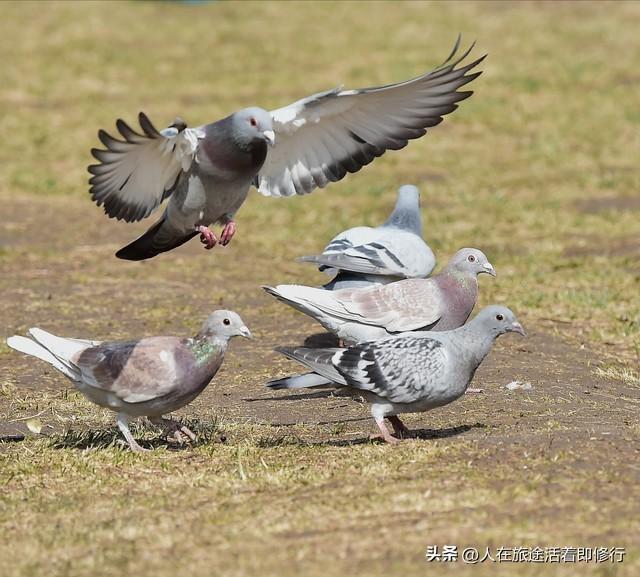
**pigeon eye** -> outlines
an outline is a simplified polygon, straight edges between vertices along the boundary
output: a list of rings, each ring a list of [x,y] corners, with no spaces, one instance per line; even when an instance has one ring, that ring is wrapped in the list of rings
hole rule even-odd
[[[249,121],[251,125],[251,126],[255,127],[257,126],[257,122],[255,118],[251,117]]]
[[[504,316],[502,314],[498,314],[497,316],[496,314],[496,318],[498,321],[502,321],[504,318]]]
[[[470,262],[474,262],[476,261],[476,257],[473,255],[469,255],[468,257],[468,261]]]
[[[230,325],[231,323],[229,319],[227,318],[226,317],[223,321],[223,324],[226,325]]]

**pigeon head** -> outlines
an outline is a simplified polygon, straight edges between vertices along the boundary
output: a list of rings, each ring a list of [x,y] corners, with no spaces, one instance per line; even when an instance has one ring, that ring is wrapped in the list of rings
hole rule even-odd
[[[471,248],[463,248],[454,255],[449,263],[449,267],[461,272],[468,274],[477,275],[482,273],[486,273],[492,276],[496,276],[495,270],[483,252],[477,249]]]
[[[233,131],[236,141],[240,145],[245,147],[258,142],[265,142],[272,146],[275,144],[275,134],[273,129],[272,118],[268,111],[257,107],[252,107],[238,111],[232,115]]]
[[[526,333],[513,312],[507,307],[496,305],[491,305],[482,309],[477,315],[473,321],[476,324],[480,324],[485,331],[490,333],[495,337],[510,332],[516,332],[526,337]]]
[[[418,187],[411,185],[404,185],[399,188],[396,204],[393,212],[387,220],[382,226],[396,228],[409,231],[420,236],[422,235],[422,225],[420,209],[420,193]]]
[[[252,338],[252,334],[246,326],[238,314],[232,311],[226,310],[219,310],[212,313],[205,321],[201,329],[201,333],[211,334],[219,337],[228,338],[235,336],[242,336],[246,338]]]

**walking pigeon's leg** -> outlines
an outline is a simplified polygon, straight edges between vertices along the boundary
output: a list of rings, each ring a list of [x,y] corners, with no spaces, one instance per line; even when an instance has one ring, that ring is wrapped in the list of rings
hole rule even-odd
[[[196,232],[200,233],[200,241],[205,245],[205,249],[209,250],[215,246],[218,241],[212,230],[208,227],[201,225],[195,228]]]
[[[129,416],[123,413],[118,413],[117,418],[117,423],[118,427],[122,433],[130,447],[132,451],[137,452],[145,452],[150,451],[142,447],[136,442],[131,433],[129,427]]]
[[[378,427],[381,433],[380,437],[376,435],[370,437],[371,440],[379,439],[381,438],[385,441],[391,444],[396,444],[400,442],[400,440],[392,435],[387,428],[384,422],[384,418],[379,418],[381,419],[376,418],[375,420]]]
[[[225,223],[223,229],[221,233],[220,242],[221,245],[224,246],[228,245],[233,237],[237,229],[235,221],[232,219],[228,219]]]
[[[394,432],[396,436],[402,438],[410,436],[410,431],[404,424],[398,416],[392,415],[387,417],[393,426]]]
[[[465,392],[465,394],[470,393],[484,393],[484,389],[480,388],[467,388]]]
[[[183,444],[189,440],[194,441],[196,440],[196,436],[190,429],[176,421],[159,416],[160,417],[153,417],[149,418],[150,422],[162,428],[167,432],[172,432],[175,438],[179,443]]]

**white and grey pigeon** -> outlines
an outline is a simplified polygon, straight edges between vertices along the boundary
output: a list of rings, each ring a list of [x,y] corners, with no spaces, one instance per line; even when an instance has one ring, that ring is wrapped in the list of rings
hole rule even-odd
[[[495,270],[482,251],[472,248],[463,248],[456,253],[438,274],[427,279],[406,279],[388,284],[360,288],[329,291],[324,289],[297,285],[279,285],[275,287],[262,287],[265,291],[294,308],[310,316],[340,339],[351,343],[379,339],[399,332],[422,330],[444,331],[460,327],[467,321],[476,303],[478,294],[478,274],[485,273],[495,276]]]
[[[194,337],[187,338],[160,336],[127,341],[102,342],[59,337],[38,328],[28,329],[29,338],[15,335],[7,339],[7,344],[14,349],[46,361],[71,380],[79,391],[90,401],[117,413],[117,425],[133,451],[145,451],[134,439],[129,428],[130,419],[143,416],[148,417],[154,423],[174,431],[179,440],[183,438],[182,433],[195,440],[191,430],[161,416],[190,404],[206,387],[221,367],[230,337],[237,336],[251,338],[251,334],[237,313],[226,310],[218,310],[211,314]]]
[[[338,274],[323,288],[331,290],[338,290],[344,288],[359,288],[376,284],[386,284],[402,278],[427,278],[437,264],[434,254],[422,237],[422,220],[420,210],[420,193],[418,187],[411,185],[400,186],[394,210],[388,219],[379,227],[360,226],[349,229],[334,237],[320,255],[299,257],[298,261],[318,264],[321,271],[335,270]]]
[[[266,384],[272,389],[289,389],[331,385],[337,388],[347,388],[353,393],[363,396],[371,405],[371,413],[385,441],[394,443],[409,432],[397,415],[405,413],[423,412],[453,402],[464,394],[477,369],[490,350],[495,339],[506,332],[516,332],[525,335],[525,331],[511,310],[505,307],[493,305],[483,308],[469,324],[450,331],[404,333],[376,341],[364,342],[349,348],[310,349],[306,348],[277,348],[278,351],[310,368],[314,372],[299,376],[274,380]],[[396,436],[391,435],[384,422],[385,417],[391,422]]]
[[[415,79],[379,87],[354,90],[334,89],[316,94],[270,112],[256,107],[243,109],[219,121],[193,128],[178,120],[164,131],[158,131],[144,113],[138,114],[142,132],[137,132],[121,119],[115,123],[122,139],[115,138],[101,129],[97,135],[106,149],[93,149],[92,154],[100,163],[89,166],[92,199],[111,217],[131,222],[145,218],[169,196],[169,201],[161,218],[142,236],[116,253],[120,259],[142,260],[173,249],[199,234],[207,249],[212,248],[219,240],[208,226],[218,222],[224,226],[219,241],[222,246],[228,244],[236,231],[234,216],[245,200],[252,183],[263,196],[280,197],[306,194],[357,171],[388,150],[399,150],[443,120],[443,116],[455,110],[458,102],[470,96],[473,92],[457,90],[475,79],[481,72],[471,72],[484,58],[459,66],[473,46],[454,60],[460,41],[459,37],[452,53],[440,67]]]

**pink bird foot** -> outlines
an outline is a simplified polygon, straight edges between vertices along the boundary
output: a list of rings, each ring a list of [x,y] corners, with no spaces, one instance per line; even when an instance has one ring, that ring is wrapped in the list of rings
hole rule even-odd
[[[221,234],[220,241],[221,246],[227,246],[230,242],[234,235],[237,229],[235,221],[229,220],[224,226]]]
[[[218,241],[215,235],[211,229],[205,226],[200,226],[196,227],[196,232],[200,232],[200,241],[205,245],[205,249],[210,250],[216,245]]]
[[[379,440],[381,439],[390,444],[397,444],[402,440],[398,438],[391,435],[384,422],[384,420],[376,420],[376,424],[377,424],[382,435],[371,435],[369,440]]]
[[[465,394],[474,393],[484,393],[484,389],[480,388],[467,388],[465,392]]]
[[[401,438],[406,438],[411,435],[410,431],[406,426],[400,419],[398,416],[389,416],[388,419],[393,427],[395,436]]]

